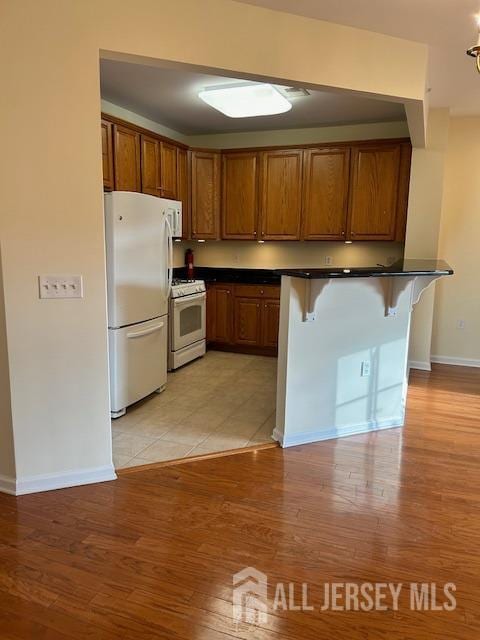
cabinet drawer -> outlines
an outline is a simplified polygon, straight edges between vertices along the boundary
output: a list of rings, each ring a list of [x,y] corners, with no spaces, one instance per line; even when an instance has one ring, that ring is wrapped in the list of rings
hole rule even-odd
[[[272,285],[252,285],[248,284],[246,285],[235,285],[235,296],[240,297],[249,298],[247,297],[259,298],[280,299],[280,286]]]

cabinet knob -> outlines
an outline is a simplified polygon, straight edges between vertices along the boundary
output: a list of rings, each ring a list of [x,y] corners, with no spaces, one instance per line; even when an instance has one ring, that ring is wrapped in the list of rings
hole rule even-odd
[[[260,292],[262,296],[264,294],[264,290],[262,290]]]

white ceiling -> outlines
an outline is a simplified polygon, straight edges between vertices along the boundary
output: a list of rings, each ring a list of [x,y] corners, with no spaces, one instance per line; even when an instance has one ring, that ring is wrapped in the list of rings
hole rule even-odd
[[[474,60],[465,55],[466,49],[476,43],[478,35],[474,14],[480,11],[480,0],[338,0],[334,2],[330,0],[239,0],[245,3],[328,21],[428,44],[430,63],[429,67],[430,105],[434,107],[450,107],[455,114],[480,114],[480,77],[475,69]]]
[[[100,64],[101,90],[102,98],[107,100],[186,135],[299,128],[338,124],[403,120],[405,116],[404,105],[350,96],[346,94],[311,91],[309,96],[291,99],[293,106],[289,112],[280,115],[237,119],[230,118],[208,106],[198,98],[198,92],[207,87],[238,82],[237,79],[195,73],[177,68],[163,68],[101,59]]]

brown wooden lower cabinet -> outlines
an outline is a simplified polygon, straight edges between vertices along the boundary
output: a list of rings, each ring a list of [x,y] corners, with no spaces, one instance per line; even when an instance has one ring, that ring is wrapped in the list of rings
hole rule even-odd
[[[255,298],[249,298],[235,297],[234,308],[234,334],[235,344],[240,345],[257,346],[261,346],[262,336],[261,328],[262,312],[261,302]]]
[[[248,353],[260,353],[274,356],[277,352],[280,303],[280,287],[272,285],[247,285],[221,284],[217,283],[207,285],[207,341],[211,348],[216,348]]]
[[[207,341],[222,344],[231,344],[233,341],[233,286],[229,285],[224,285],[216,284],[208,287],[207,294]]]
[[[278,347],[279,320],[280,314],[280,304],[279,300],[266,300],[263,304],[263,317],[262,328],[263,332],[262,337],[262,342],[265,347],[271,347],[277,349]]]

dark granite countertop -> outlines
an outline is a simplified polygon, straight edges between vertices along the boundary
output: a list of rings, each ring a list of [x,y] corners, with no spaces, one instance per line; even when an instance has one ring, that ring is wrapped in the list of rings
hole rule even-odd
[[[279,285],[281,277],[279,273],[272,269],[237,268],[219,267],[194,267],[194,278],[202,280],[208,283],[221,282],[219,283],[258,284],[268,284]],[[174,273],[175,277],[185,277],[186,271],[185,267],[174,268]]]
[[[452,268],[445,262],[441,260],[428,260],[407,259],[398,261],[389,266],[377,265],[373,267],[317,268],[309,269],[305,268],[301,269],[276,269],[275,274],[310,279],[350,278],[361,277],[384,277],[399,276],[432,275],[451,275],[454,273]]]

